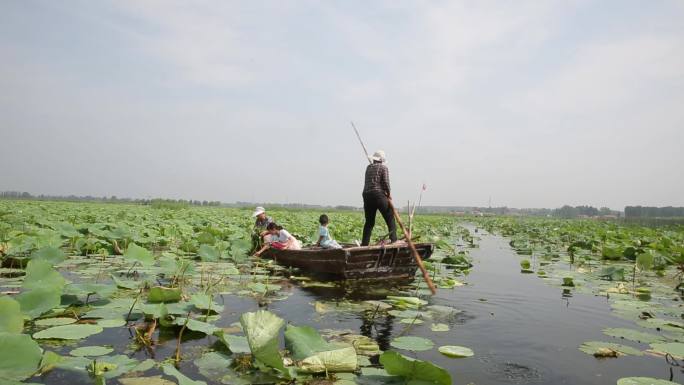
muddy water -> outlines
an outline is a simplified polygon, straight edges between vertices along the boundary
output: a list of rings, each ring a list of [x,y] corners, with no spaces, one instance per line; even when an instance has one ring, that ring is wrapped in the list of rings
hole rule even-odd
[[[465,280],[469,285],[451,290],[441,290],[430,300],[431,304],[454,306],[463,312],[439,321],[450,325],[449,332],[431,332],[430,320],[406,330],[407,326],[392,316],[377,314],[373,317],[352,312],[316,314],[312,303],[344,298],[357,299],[379,298],[363,290],[350,294],[327,288],[309,289],[288,285],[282,289],[291,294],[287,299],[270,303],[264,307],[290,322],[298,325],[307,324],[319,329],[346,329],[375,338],[383,349],[390,349],[389,341],[400,334],[422,336],[435,341],[435,349],[422,352],[401,352],[410,356],[431,361],[449,370],[456,384],[615,384],[618,378],[630,376],[646,376],[668,379],[670,374],[669,366],[663,358],[630,356],[599,360],[576,349],[583,341],[596,340],[622,342],[602,334],[601,329],[608,327],[634,327],[634,323],[611,315],[606,298],[580,294],[567,297],[560,288],[547,285],[535,275],[519,273],[519,257],[509,248],[506,238],[481,233],[480,247],[471,251],[474,262],[472,272]],[[216,338],[189,332],[184,338],[183,355],[188,358],[181,363],[180,370],[189,377],[213,383],[199,375],[192,362],[205,348],[219,348]],[[216,326],[226,327],[237,321],[243,312],[259,309],[256,299],[226,295],[219,299],[226,308]],[[110,344],[119,352],[125,351],[131,340],[127,328],[114,328],[94,336],[78,345]],[[49,384],[70,384],[93,383],[86,375],[56,369],[37,381]],[[154,359],[161,361],[173,355],[176,343],[174,335],[158,334],[159,343],[153,351]],[[441,345],[462,345],[474,350],[476,356],[466,359],[451,359],[438,354],[436,347]],[[151,357],[151,352],[141,350],[127,355],[140,361]],[[683,373],[675,371],[674,382],[684,382]],[[72,346],[53,349],[64,355]],[[156,368],[144,375],[161,374]],[[108,384],[116,384],[117,380],[109,380]],[[637,345],[644,350],[647,345]]]

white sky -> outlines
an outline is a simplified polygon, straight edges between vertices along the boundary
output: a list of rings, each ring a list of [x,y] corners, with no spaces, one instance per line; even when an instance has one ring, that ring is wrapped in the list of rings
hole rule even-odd
[[[371,152],[381,147],[387,153],[395,201],[415,200],[422,182],[428,184],[425,205],[487,205],[490,195],[494,206],[535,207],[586,204],[622,209],[627,204],[684,206],[684,2],[680,1],[326,1],[53,1],[9,0],[0,3],[0,190],[28,191],[33,193],[182,198],[230,201],[265,201],[360,205],[365,160],[348,121],[354,120]]]

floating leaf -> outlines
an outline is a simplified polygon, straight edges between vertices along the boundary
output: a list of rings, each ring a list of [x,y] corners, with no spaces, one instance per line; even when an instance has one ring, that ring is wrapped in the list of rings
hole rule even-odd
[[[434,343],[426,338],[411,336],[403,336],[393,339],[390,343],[390,345],[398,349],[401,349],[415,351],[420,351],[429,350],[434,347]]]
[[[603,349],[607,349],[615,351],[621,354],[628,355],[633,355],[640,356],[644,354],[641,351],[632,347],[624,345],[599,341],[589,341],[582,344],[579,348],[579,350],[591,355],[598,353]]]
[[[122,327],[122,326],[126,325],[126,321],[122,319],[102,319],[97,321],[97,325],[106,328]]]
[[[33,338],[38,339],[60,339],[71,340],[82,339],[101,332],[103,331],[102,327],[96,325],[82,324],[74,324],[70,325],[67,325],[52,327],[33,334]]]
[[[78,357],[91,356],[91,357],[100,356],[106,355],[114,351],[111,347],[98,346],[83,346],[85,347],[80,347],[73,350],[68,354]]]
[[[181,373],[174,367],[170,364],[164,364],[162,367],[164,374],[175,377],[178,381],[178,385],[206,385],[206,382],[202,381],[196,381],[191,379],[187,377]]]
[[[27,335],[3,332],[0,332],[0,372],[0,382],[4,382],[4,380],[12,380],[19,381],[27,378],[37,371],[42,357],[42,351],[38,344]]]
[[[177,385],[172,381],[164,379],[160,376],[140,377],[135,377],[119,378],[118,381],[123,385]]]
[[[284,321],[271,312],[260,310],[256,312],[245,313],[240,317],[240,322],[246,335],[251,351],[255,358],[265,364],[278,370],[289,378],[289,373],[285,368],[278,347],[278,336],[280,329],[284,326]]]
[[[221,329],[211,324],[197,320],[193,319],[189,319],[186,326],[188,330],[196,331],[204,333],[208,335],[212,335]],[[187,318],[179,317],[174,320],[174,324],[181,326],[185,324]]]
[[[61,317],[57,317],[53,318],[48,318],[36,320],[34,323],[36,326],[40,326],[44,327],[49,326],[58,326],[72,324],[77,322],[77,320],[73,318]]]
[[[352,372],[356,370],[358,364],[356,350],[352,347],[343,348],[319,352],[302,360],[299,364],[299,368],[304,372],[315,373],[340,372]]]
[[[653,343],[650,345],[652,350],[657,353],[665,355],[666,354],[671,354],[674,358],[679,359],[684,359],[684,343],[676,342],[670,342],[668,343]]]
[[[616,385],[678,385],[677,383],[661,379],[657,379],[648,377],[626,377],[618,380]]]
[[[444,369],[427,361],[423,361],[410,358],[393,351],[386,351],[380,357],[380,362],[384,367],[388,374],[400,376],[406,379],[410,383],[445,385],[452,385],[451,375]],[[368,372],[364,371],[364,375]]]
[[[602,331],[607,335],[614,337],[622,338],[636,342],[647,343],[664,342],[665,338],[654,334],[642,332],[637,330],[624,328],[607,328]]]
[[[246,337],[242,336],[238,336],[230,334],[225,333],[221,330],[215,333],[215,334],[229,349],[232,353],[251,353],[251,351]]]
[[[431,326],[431,330],[434,332],[443,332],[448,331],[450,330],[449,325],[441,323],[436,323],[438,324],[432,324]]]
[[[214,262],[218,260],[220,256],[220,252],[215,248],[207,244],[202,244],[198,250],[198,254],[202,261]]]
[[[2,295],[0,298],[0,332],[17,333],[21,333],[24,323],[23,316],[21,313],[20,304],[12,298],[6,295]]]
[[[474,355],[474,352],[470,348],[459,346],[455,346],[448,345],[444,346],[439,346],[438,351],[446,356],[454,358],[459,358],[470,357]]]
[[[319,352],[331,350],[334,348],[321,337],[317,330],[309,326],[299,326],[287,325],[285,332],[285,347],[292,353],[292,357],[296,360],[302,360]]]
[[[165,302],[176,302],[180,301],[181,297],[181,293],[180,289],[176,288],[169,288],[160,286],[156,286],[151,288],[148,295],[148,301],[154,303]]]

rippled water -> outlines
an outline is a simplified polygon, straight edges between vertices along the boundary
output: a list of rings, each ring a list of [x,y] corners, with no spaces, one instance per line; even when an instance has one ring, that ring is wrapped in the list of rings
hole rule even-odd
[[[576,349],[582,342],[592,340],[618,341],[604,335],[601,330],[607,327],[633,327],[635,323],[612,316],[606,298],[580,294],[564,297],[562,289],[547,285],[534,274],[519,274],[519,258],[509,247],[506,239],[481,233],[480,247],[470,251],[475,263],[471,273],[465,280],[469,285],[451,290],[441,290],[430,300],[431,304],[454,306],[463,312],[439,321],[450,325],[449,332],[431,332],[429,321],[405,331],[406,326],[392,316],[333,312],[319,315],[314,312],[312,304],[319,300],[330,300],[344,295],[340,289],[287,287],[282,290],[292,290],[292,295],[284,301],[275,301],[265,307],[288,321],[298,325],[307,324],[319,329],[348,329],[377,339],[382,349],[388,349],[390,340],[400,334],[423,336],[434,341],[436,345],[463,345],[474,350],[476,356],[466,359],[450,359],[439,354],[436,349],[418,353],[402,352],[410,356],[431,361],[450,370],[456,384],[615,384],[618,378],[629,376],[647,376],[669,378],[670,368],[663,358],[626,356],[615,359],[597,359]],[[223,296],[224,312],[216,326],[227,327],[244,312],[260,308],[254,299],[234,296]],[[117,351],[123,351],[130,341],[128,329],[109,329],[88,339],[88,345],[113,344]],[[183,345],[184,356],[198,355],[200,350],[216,343],[216,338],[188,332]],[[57,370],[37,381],[52,384],[67,384],[88,383],[87,377]],[[153,351],[158,361],[172,356],[175,348],[174,336],[159,335],[160,344]],[[191,377],[201,379],[191,359],[181,362],[181,371]],[[149,357],[149,352],[139,351],[131,356],[141,360]],[[675,372],[674,381],[684,381],[682,372]],[[347,296],[360,297],[358,291]],[[154,370],[144,375],[160,374]]]

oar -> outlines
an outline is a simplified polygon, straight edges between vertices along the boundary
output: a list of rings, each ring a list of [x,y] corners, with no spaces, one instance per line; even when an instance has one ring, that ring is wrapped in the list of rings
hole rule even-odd
[[[423,275],[424,278],[433,295],[436,294],[436,289],[425,267],[421,258],[416,249],[414,244],[411,239],[410,232],[407,231],[390,197],[388,197],[388,202],[399,225],[406,238],[407,243],[412,254]],[[370,158],[365,146],[355,125],[351,122],[352,126],[369,162],[372,164],[372,160]]]

